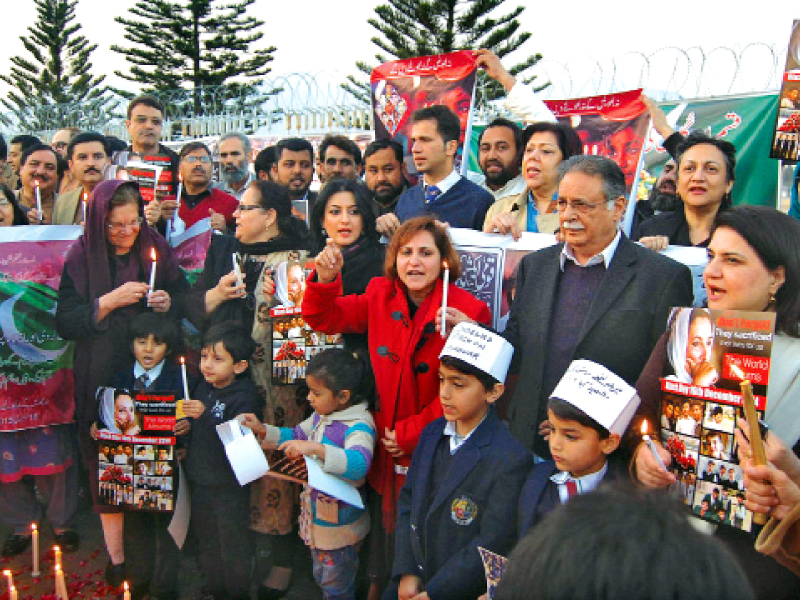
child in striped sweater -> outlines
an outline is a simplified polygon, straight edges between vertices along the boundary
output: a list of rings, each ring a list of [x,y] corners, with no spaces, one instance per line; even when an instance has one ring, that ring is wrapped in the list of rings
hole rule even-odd
[[[276,427],[261,423],[254,414],[244,415],[243,423],[263,439],[264,448],[277,448],[290,457],[311,456],[321,459],[323,471],[340,477],[362,490],[371,463],[375,441],[375,425],[365,400],[358,394],[364,383],[365,367],[359,359],[343,349],[329,349],[312,358],[308,363],[306,375],[310,401],[314,414],[294,428]],[[367,511],[344,503],[306,486],[301,498],[300,535],[312,551],[314,577],[326,600],[355,599],[355,580],[358,567],[358,548],[369,531],[369,517]]]

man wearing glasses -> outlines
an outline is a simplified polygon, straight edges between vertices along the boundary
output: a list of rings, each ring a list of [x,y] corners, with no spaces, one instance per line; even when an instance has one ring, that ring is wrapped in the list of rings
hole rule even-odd
[[[545,437],[550,431],[546,410],[548,398],[572,361],[586,359],[602,364],[632,385],[636,382],[656,343],[665,330],[671,307],[692,305],[692,280],[687,267],[631,242],[618,228],[626,206],[624,174],[612,160],[598,156],[575,156],[562,163],[557,203],[560,226],[565,242],[531,253],[520,262],[517,277],[517,292],[504,336],[516,347],[514,371],[518,378],[508,411],[511,433],[541,458],[550,458],[550,452]]]
[[[213,167],[211,155],[207,146],[201,142],[189,142],[182,147],[179,156],[179,171],[183,184],[183,188],[178,209],[178,216],[184,223],[187,229],[201,219],[209,218],[212,229],[223,232],[234,224],[233,214],[239,204],[235,197],[219,189],[210,186]]]
[[[339,135],[328,135],[323,140],[319,148],[320,169],[319,174],[323,183],[327,182],[334,178],[344,178],[354,180],[360,176],[362,168],[362,154],[356,143],[345,136]]]

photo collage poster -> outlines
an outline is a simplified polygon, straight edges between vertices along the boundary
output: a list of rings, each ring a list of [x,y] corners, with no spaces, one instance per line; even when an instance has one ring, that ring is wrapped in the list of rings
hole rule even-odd
[[[98,388],[99,411],[98,420],[99,500],[102,504],[119,506],[131,510],[142,510],[168,512],[174,510],[178,479],[176,449],[176,439],[173,432],[176,420],[176,395],[172,393],[148,393],[115,388]]]
[[[751,382],[757,411],[761,420],[765,411],[775,319],[775,313],[735,311],[719,311],[700,308],[674,308],[670,317],[669,326],[670,335],[667,352],[672,373],[661,380],[662,398],[660,439],[671,456],[670,470],[678,479],[672,490],[691,510],[692,514],[704,520],[748,531],[752,529],[752,513],[744,507],[743,473],[737,458],[737,446],[734,433],[738,418],[744,416],[740,383],[742,375]]]
[[[272,324],[272,385],[289,385],[302,381],[305,377],[307,363],[312,357],[326,349],[343,346],[341,334],[326,334],[311,330],[305,322],[302,315],[302,302],[306,288],[306,281],[314,266],[312,260],[301,263],[298,256],[280,264],[271,272],[276,288],[275,295],[278,305],[270,308],[266,305],[259,307],[259,318],[266,318],[262,313],[268,311]]]
[[[410,175],[415,177],[417,173],[411,154],[411,116],[415,110],[435,105],[446,105],[459,117],[461,133],[455,167],[465,176],[467,171],[469,145],[464,142],[470,139],[470,135],[477,77],[476,68],[476,54],[472,51],[465,50],[446,54],[418,57],[384,63],[373,70],[371,76],[372,101],[376,139],[390,138],[402,144],[405,156],[405,164]]]
[[[779,96],[779,102],[770,154],[771,158],[795,161],[800,160],[800,20],[794,20],[787,51],[787,59],[783,77],[783,81]]]

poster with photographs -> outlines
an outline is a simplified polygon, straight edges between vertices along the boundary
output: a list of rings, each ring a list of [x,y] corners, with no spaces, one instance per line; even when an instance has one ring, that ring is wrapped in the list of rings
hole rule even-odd
[[[670,317],[667,351],[671,373],[661,380],[662,400],[660,439],[671,456],[670,469],[677,478],[673,491],[691,510],[692,514],[702,519],[748,531],[752,529],[752,514],[744,506],[743,472],[738,464],[735,431],[737,419],[744,416],[742,405],[740,383],[743,377],[751,382],[757,411],[761,419],[765,411],[775,319],[775,313],[711,310],[700,308],[674,308]]]
[[[100,388],[97,394],[99,405],[98,421],[99,499],[102,504],[119,506],[131,510],[143,510],[169,512],[173,510],[177,483],[176,440],[173,433],[176,419],[176,394],[136,392],[124,389]]]
[[[800,158],[800,20],[794,20],[787,50],[787,59],[781,88],[779,96],[779,102],[770,155],[773,158],[796,161]]]
[[[411,145],[411,116],[416,110],[434,105],[446,105],[459,117],[461,133],[455,167],[465,176],[469,158],[463,155],[470,147],[463,142],[470,137],[476,80],[476,57],[473,51],[464,50],[441,55],[425,56],[384,63],[373,70],[371,76],[371,87],[376,139],[391,138],[403,145],[406,165],[409,174],[416,175],[417,171],[410,153]]]
[[[304,264],[300,262],[299,255],[286,262],[281,263],[273,270],[272,275],[276,288],[275,296],[280,305],[270,308],[266,305],[259,307],[259,319],[265,319],[267,310],[272,322],[272,385],[290,385],[304,379],[308,360],[325,349],[343,346],[341,334],[330,335],[310,330],[304,320],[302,314],[302,302],[305,292],[307,278],[313,268],[313,261],[309,260]]]

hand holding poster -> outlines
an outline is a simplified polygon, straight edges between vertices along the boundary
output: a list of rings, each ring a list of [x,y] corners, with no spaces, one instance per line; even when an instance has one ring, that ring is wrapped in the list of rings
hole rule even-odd
[[[753,523],[753,514],[744,507],[743,473],[737,459],[737,448],[734,434],[737,418],[742,416],[741,373],[737,374],[738,368],[752,383],[756,407],[762,417],[765,409],[776,314],[684,308],[675,308],[670,318],[670,335],[667,352],[672,372],[662,380],[661,439],[671,456],[670,469],[677,478],[674,490],[684,503],[691,507],[693,514],[704,520],[750,531]]]
[[[390,138],[402,144],[406,155],[405,164],[410,174],[416,174],[414,163],[410,158],[411,142],[411,116],[415,110],[438,104],[446,105],[460,118],[461,130],[456,168],[466,175],[467,159],[464,155],[468,148],[464,146],[464,140],[470,138],[476,76],[476,62],[475,53],[471,51],[460,51],[452,53],[387,62],[372,70],[371,83],[376,139]]]

